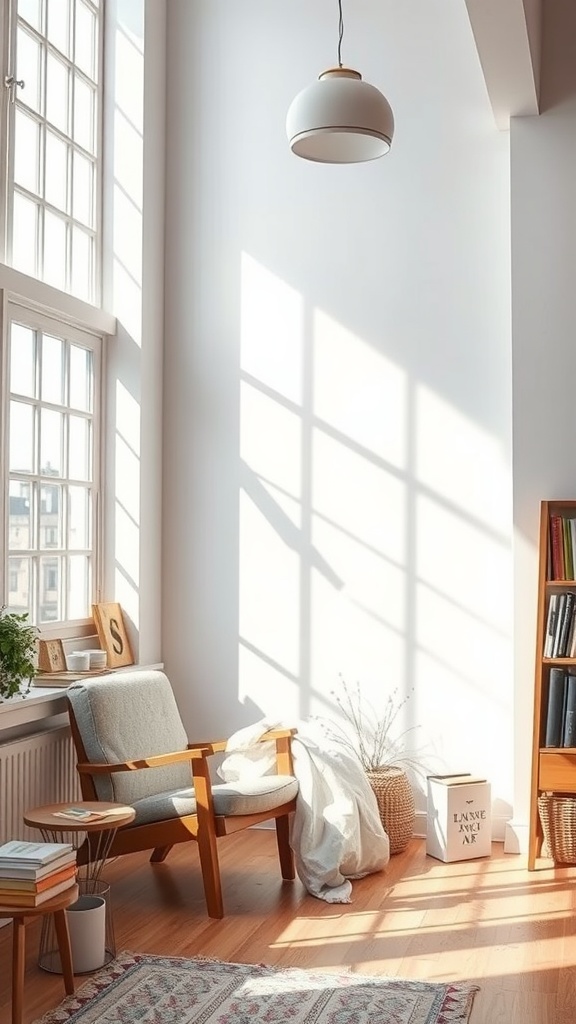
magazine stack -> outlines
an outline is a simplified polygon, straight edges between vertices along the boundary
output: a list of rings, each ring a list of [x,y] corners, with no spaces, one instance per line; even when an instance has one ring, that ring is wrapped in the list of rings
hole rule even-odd
[[[76,859],[76,851],[72,845],[63,843],[30,842],[14,840],[0,846],[0,905],[7,907],[35,907],[56,896],[76,883],[77,866]]]

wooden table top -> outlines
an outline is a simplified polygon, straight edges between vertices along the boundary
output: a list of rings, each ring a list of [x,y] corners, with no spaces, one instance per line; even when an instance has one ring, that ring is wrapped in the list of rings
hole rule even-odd
[[[45,901],[37,906],[30,907],[16,906],[5,906],[0,903],[0,918],[6,918],[32,916],[40,914],[53,913],[64,909],[69,906],[77,900],[79,896],[79,889],[77,884],[73,884],[63,891],[50,899]]]
[[[76,801],[42,806],[28,810],[24,813],[23,818],[26,825],[36,828],[67,832],[95,832],[107,829],[115,829],[131,822],[135,816],[135,811],[132,807],[113,802],[97,801]],[[57,812],[66,810],[71,807],[77,807],[97,813],[108,812],[105,817],[92,821],[83,821],[59,816]]]

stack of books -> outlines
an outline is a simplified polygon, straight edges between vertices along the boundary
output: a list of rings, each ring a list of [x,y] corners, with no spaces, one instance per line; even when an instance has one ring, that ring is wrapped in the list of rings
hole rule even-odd
[[[0,846],[0,905],[8,907],[34,907],[40,905],[76,883],[77,866],[76,859],[76,851],[71,844],[39,842],[37,843],[14,840]]]

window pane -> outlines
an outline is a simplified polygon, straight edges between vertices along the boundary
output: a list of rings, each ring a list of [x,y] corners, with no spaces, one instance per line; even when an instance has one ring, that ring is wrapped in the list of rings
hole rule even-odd
[[[19,193],[15,192],[13,202],[12,258],[12,265],[17,269],[32,276],[36,276],[37,268],[37,239],[38,205],[24,197]]]
[[[47,129],[46,134],[45,188],[45,197],[48,203],[67,213],[68,211],[67,193],[68,187],[68,147],[54,133]]]
[[[68,560],[68,618],[79,618],[85,616],[90,603],[90,564],[88,556],[73,555]]]
[[[67,233],[66,222],[60,217],[46,209],[44,217],[44,280],[64,291],[66,287],[67,253]]]
[[[73,549],[87,549],[91,544],[89,525],[89,493],[86,488],[70,485],[69,490],[68,548]]]
[[[41,48],[39,44],[29,33],[19,26],[17,30],[17,79],[25,81],[25,87],[18,90],[18,100],[37,112],[41,112]]]
[[[61,620],[63,616],[61,605],[61,583],[62,563],[60,558],[52,556],[48,556],[39,558],[39,623]]]
[[[92,263],[93,241],[91,236],[75,226],[72,232],[72,290],[75,295],[89,301],[92,296]]]
[[[90,444],[91,440],[91,427],[89,422],[81,417],[71,415],[69,423],[69,458],[68,475],[71,479],[80,480],[91,480]]]
[[[11,392],[30,397],[34,397],[35,393],[35,332],[25,326],[12,322],[10,333],[11,342],[10,347],[10,388]]]
[[[61,339],[45,334],[42,340],[42,362],[41,385],[41,401],[62,405],[64,398],[63,388],[64,378],[63,368],[64,346]]]
[[[32,506],[30,493],[31,485],[21,481],[11,480],[9,488],[9,551],[16,551],[29,550],[32,546]]]
[[[90,228],[94,228],[94,165],[91,161],[78,152],[74,152],[73,159],[73,215],[75,219],[80,221]]]
[[[63,55],[70,56],[69,35],[69,0],[47,0],[47,37],[54,47],[58,49]]]
[[[10,407],[9,446],[9,467],[12,472],[30,473],[34,471],[34,411],[32,406],[11,400]]]
[[[33,27],[39,30],[41,27],[41,0],[18,0],[18,16],[23,18]]]
[[[40,413],[40,472],[46,476],[58,476],[62,474],[62,453],[63,419],[62,414],[51,410],[42,409]]]
[[[40,498],[40,520],[39,525],[40,529],[39,548],[62,547],[63,527],[63,499],[62,486],[55,484],[45,484],[41,485]]]
[[[8,560],[10,586],[9,601],[9,610],[20,614],[22,613],[31,613],[31,561],[29,558],[11,557]]]
[[[91,413],[93,405],[92,397],[93,383],[92,369],[93,363],[93,356],[91,352],[73,344],[70,348],[70,394],[69,403],[72,408]]]
[[[40,143],[40,131],[38,123],[17,106],[15,113],[14,173],[15,182],[31,192],[38,193],[39,189]]]
[[[49,53],[47,59],[47,83],[46,114],[47,120],[64,133],[68,134],[69,117],[68,113],[69,103],[69,73],[67,67],[59,60]]]
[[[93,153],[95,149],[94,127],[95,123],[95,92],[79,75],[75,75],[74,80],[75,93],[74,98],[74,128],[73,137],[76,142],[85,149]]]
[[[80,0],[76,0],[75,52],[74,57],[75,64],[94,81],[96,77],[96,20],[94,15]]]

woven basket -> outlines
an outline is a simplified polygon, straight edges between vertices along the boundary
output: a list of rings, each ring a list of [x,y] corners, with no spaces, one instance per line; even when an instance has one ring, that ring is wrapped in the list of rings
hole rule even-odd
[[[568,864],[576,864],[576,796],[548,793],[542,793],[538,799],[538,808],[544,837],[543,856],[550,856],[555,863]]]
[[[405,849],[413,834],[415,815],[414,795],[407,776],[403,769],[394,766],[375,769],[366,772],[368,780],[377,800],[381,822],[389,838],[391,854],[400,853]]]

